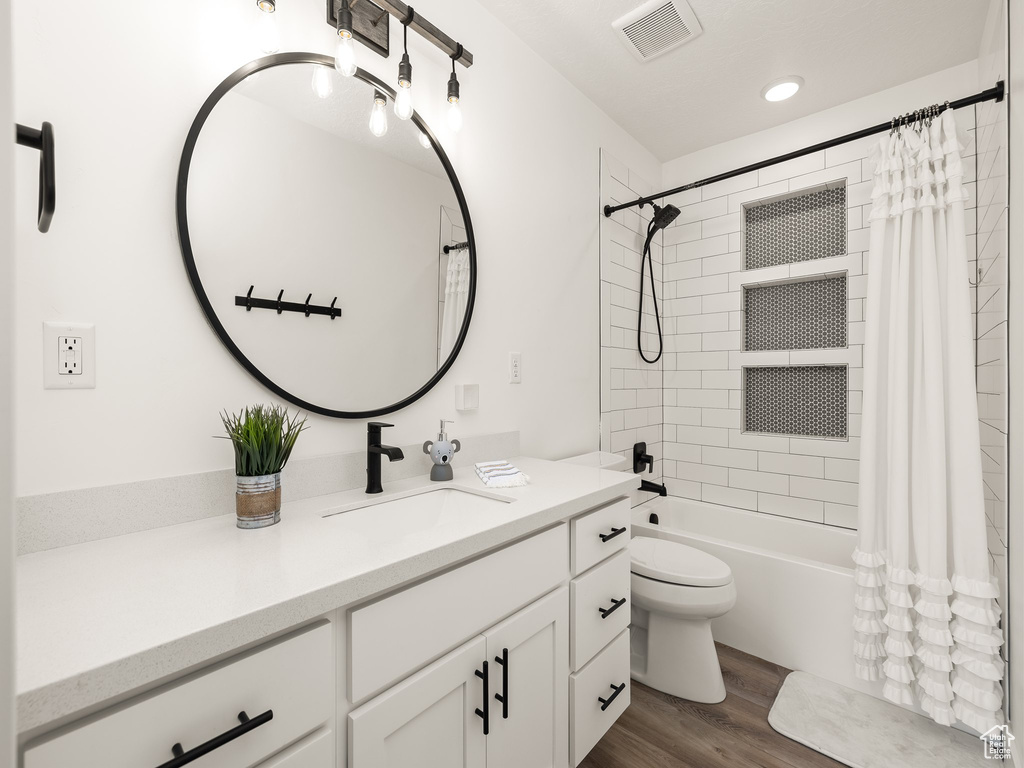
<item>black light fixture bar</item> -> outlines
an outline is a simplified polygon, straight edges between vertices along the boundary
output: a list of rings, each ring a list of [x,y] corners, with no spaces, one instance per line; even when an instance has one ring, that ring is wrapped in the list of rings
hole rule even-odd
[[[342,312],[341,308],[335,306],[338,297],[335,297],[330,306],[320,306],[310,304],[312,294],[308,294],[304,303],[297,302],[283,301],[283,288],[279,293],[277,299],[264,299],[251,297],[254,286],[251,285],[245,296],[235,296],[235,306],[245,307],[247,312],[255,308],[275,310],[279,314],[286,312],[303,313],[307,318],[311,315],[318,315],[329,316],[332,320],[341,316]]]
[[[452,251],[465,250],[469,245],[468,241],[443,246],[443,251],[446,255]]]
[[[386,59],[389,55],[389,24],[390,14],[371,0],[349,0],[349,5],[352,15],[353,26],[352,31],[354,38]],[[342,0],[326,0],[327,15],[325,20],[332,28],[337,29],[339,8]]]
[[[425,18],[417,10],[408,25],[413,30],[444,52],[447,57],[456,57],[457,62],[467,68],[473,65],[473,55],[435,25]],[[378,6],[401,22],[409,18],[410,6],[400,0],[364,0],[350,0],[350,6],[356,17],[366,12],[365,6]],[[328,23],[336,25],[336,5],[339,0],[328,0]],[[372,46],[379,50],[380,46]]]
[[[654,194],[621,204],[604,206],[604,215],[608,217],[620,210],[634,206],[642,206],[666,197],[728,179],[860,139],[891,130],[894,122],[889,121],[791,152]],[[943,109],[957,109],[988,101],[1002,102],[1005,92],[1005,83],[1001,80],[993,87],[967,97],[943,104]]]

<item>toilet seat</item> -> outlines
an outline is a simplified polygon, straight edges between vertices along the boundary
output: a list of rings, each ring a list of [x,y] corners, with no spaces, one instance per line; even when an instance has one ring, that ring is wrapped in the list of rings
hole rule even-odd
[[[731,584],[733,580],[731,570],[727,564],[710,554],[678,542],[643,536],[632,538],[629,546],[632,574],[671,584],[694,587],[718,587]]]

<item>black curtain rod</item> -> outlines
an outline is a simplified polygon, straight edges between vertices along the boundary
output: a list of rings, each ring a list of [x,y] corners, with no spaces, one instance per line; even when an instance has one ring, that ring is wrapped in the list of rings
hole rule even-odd
[[[610,217],[614,212],[637,205],[642,206],[662,198],[745,174],[757,170],[890,130],[892,126],[891,121],[880,124],[749,165],[668,190],[614,206],[604,205],[604,215]],[[995,86],[973,95],[951,102],[945,102],[944,108],[957,109],[992,100],[1000,102],[1004,99],[1005,81],[999,81]]]

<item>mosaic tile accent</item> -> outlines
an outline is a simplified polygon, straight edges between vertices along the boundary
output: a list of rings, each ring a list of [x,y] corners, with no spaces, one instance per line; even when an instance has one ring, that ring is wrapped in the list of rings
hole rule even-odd
[[[746,207],[744,211],[745,223],[745,269],[753,269],[830,257],[845,254],[847,230],[846,186],[820,189],[804,194]]]
[[[847,346],[847,279],[844,275],[824,279],[751,286],[744,290],[744,351],[799,349],[843,348]]]
[[[838,438],[847,438],[848,421],[847,366],[788,366],[784,367],[744,367],[744,428],[747,432]]]

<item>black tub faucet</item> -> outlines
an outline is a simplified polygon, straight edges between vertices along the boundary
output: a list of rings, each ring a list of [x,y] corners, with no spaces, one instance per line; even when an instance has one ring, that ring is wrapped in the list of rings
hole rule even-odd
[[[386,455],[391,462],[404,460],[404,453],[400,448],[381,444],[381,429],[387,427],[392,427],[392,424],[380,422],[369,422],[367,433],[367,481],[366,494],[382,493],[383,489],[381,483],[381,454]]]
[[[646,467],[649,473],[653,473],[654,465],[654,457],[647,453],[647,447],[646,442],[636,442],[633,448],[633,472],[637,474],[642,473]]]

